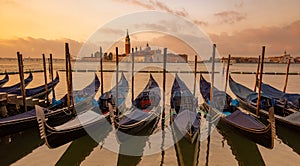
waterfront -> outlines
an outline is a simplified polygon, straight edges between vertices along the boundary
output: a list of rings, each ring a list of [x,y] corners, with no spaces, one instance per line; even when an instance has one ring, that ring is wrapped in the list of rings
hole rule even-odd
[[[16,165],[48,165],[127,165],[160,165],[161,161],[165,165],[178,165],[179,158],[185,157],[178,154],[173,146],[166,150],[164,156],[159,153],[143,156],[131,156],[121,155],[111,151],[104,147],[112,146],[110,140],[115,138],[113,131],[108,132],[99,145],[94,142],[91,138],[87,136],[83,137],[56,149],[49,149],[43,144],[39,138],[39,133],[32,129],[30,129],[11,136],[1,137],[0,151],[1,164],[5,165],[9,164]],[[238,135],[227,129],[212,132],[209,149],[207,147],[207,140],[200,142],[199,153],[198,161],[199,165],[260,165],[297,165],[300,161],[300,146],[298,142],[300,138],[299,134],[284,128],[280,128],[275,143],[274,149],[270,150],[254,143],[243,137]],[[93,72],[81,72],[79,73],[74,73],[74,89],[81,89],[91,81],[93,76]],[[281,89],[283,89],[285,75],[264,75],[263,81]],[[232,77],[237,81],[253,89],[255,75],[251,74],[233,74]],[[141,91],[147,82],[149,75],[148,73],[137,73],[135,77],[135,96]],[[290,75],[288,85],[287,92],[292,93],[299,93],[300,75]],[[257,64],[232,64],[230,71],[256,71]],[[56,88],[57,99],[66,93],[65,72],[59,72],[60,76],[60,82]],[[266,64],[264,72],[285,72],[286,68],[286,64]],[[185,64],[167,64],[167,69],[177,71],[193,71],[193,63],[185,67]],[[174,74],[167,74],[166,89],[166,98],[167,110],[170,105],[169,103],[171,86],[174,79]],[[104,73],[104,91],[109,90],[114,83],[114,77],[112,72]],[[161,70],[162,64],[144,64],[136,64],[136,70]],[[99,62],[93,63],[83,63],[73,65],[75,69],[97,69]],[[34,73],[34,77],[33,82],[27,87],[33,87],[43,83],[43,73]],[[193,73],[179,73],[179,75],[186,83],[189,87],[193,87],[193,81],[189,80],[193,77]],[[157,143],[146,140],[136,145],[140,150],[146,152],[147,149],[151,149],[150,144],[154,145]],[[124,74],[130,83],[131,70],[130,72],[131,63],[120,64],[120,69],[130,71]],[[25,71],[41,69],[41,64],[37,63],[25,64]],[[162,88],[162,73],[154,73],[153,76]],[[290,72],[300,72],[300,64],[291,64]],[[104,69],[109,69],[114,70],[116,64],[112,63],[104,63]],[[16,63],[10,64],[6,63],[7,70],[12,71],[17,68]],[[18,81],[18,75],[12,75],[8,85]],[[199,83],[198,81],[196,93],[201,104],[203,101],[199,91]],[[59,64],[54,64],[54,70],[63,69],[64,63]],[[198,65],[198,70],[203,71],[207,69],[202,65]],[[220,86],[225,82],[220,81],[215,83]],[[222,68],[220,64],[217,68],[220,72]],[[208,73],[203,76],[209,80]],[[231,92],[228,87],[229,94],[233,96]],[[159,125],[156,132],[160,132]],[[127,97],[131,99],[131,93]],[[120,149],[125,148],[118,145]],[[5,69],[1,65],[1,70]],[[220,75],[220,79],[225,78]],[[199,74],[197,78],[199,82]]]

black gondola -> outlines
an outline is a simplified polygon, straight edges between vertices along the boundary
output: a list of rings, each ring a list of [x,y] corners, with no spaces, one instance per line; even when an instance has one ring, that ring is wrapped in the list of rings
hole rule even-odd
[[[231,91],[236,95],[242,107],[254,113],[255,113],[256,109],[257,103],[258,94],[252,90],[236,82],[230,77],[229,79],[229,83]],[[292,109],[288,109],[284,108],[281,104],[275,104],[274,109],[276,124],[279,124],[289,128],[296,129],[294,130],[300,131],[300,112],[296,111]],[[260,104],[261,102],[261,109],[259,109],[259,115],[260,115],[265,118],[268,117],[269,114],[267,110],[271,107],[272,100],[274,100],[269,96],[263,94],[265,93],[262,93],[261,99]]]
[[[0,92],[3,92],[10,93],[16,90],[20,89],[21,85],[21,83],[18,83],[11,86],[3,87],[0,88]],[[28,77],[25,79],[24,80],[24,85],[26,86],[33,80],[33,76],[31,72],[30,72]]]
[[[150,124],[155,122],[156,124],[159,121],[161,112],[160,102],[161,100],[161,92],[159,87],[157,83],[154,79],[151,73],[149,80],[146,86],[143,90],[135,99],[130,109],[124,111],[119,113],[117,112],[118,116],[114,120],[115,127],[118,129],[117,133],[117,137],[119,142],[123,142],[127,140],[128,135],[145,135],[145,133],[141,132],[144,129]],[[118,110],[119,112],[123,110]]]
[[[52,80],[54,81],[47,84],[48,92],[46,92],[46,88],[45,85],[43,85],[33,88],[26,89],[26,97],[31,97],[40,99],[44,99],[46,94],[49,94],[52,90],[59,82],[59,77],[58,72],[56,72],[56,76],[54,80]],[[16,89],[15,91],[11,91],[10,93],[19,95],[20,97],[22,94],[22,93],[20,89]]]
[[[32,109],[32,110],[12,116],[0,119],[0,136],[1,136],[13,133],[24,130],[24,129],[32,127],[37,126],[36,115],[36,110]],[[66,96],[64,96],[61,100],[55,104],[54,104],[47,109],[44,110],[44,113],[49,120],[50,121],[54,124],[59,124],[66,121],[66,120],[71,118],[72,117],[72,113],[66,107]],[[88,92],[83,94],[85,94],[85,96],[81,96],[81,97],[88,98],[94,95],[96,89],[97,91],[100,85],[98,77],[95,74],[95,78],[92,83],[82,90],[81,90],[74,92],[75,96],[83,93],[84,92]],[[75,106],[81,107],[85,107],[86,103],[82,99],[82,101],[76,103]],[[91,87],[95,88],[93,89],[95,90],[91,90]]]
[[[233,129],[233,130],[255,142],[267,148],[272,149],[274,145],[275,127],[274,113],[270,113],[269,119],[270,121],[268,125],[266,126],[255,117],[249,114],[242,112],[239,107],[231,103],[232,99],[226,92],[218,90],[217,88],[213,88],[213,108],[209,114],[212,117],[216,118],[220,117],[220,123],[217,125],[225,125]],[[209,109],[210,99],[210,92],[211,84],[205,80],[201,74],[200,81],[200,89],[204,102],[203,106],[206,111],[210,110]],[[270,112],[274,111],[270,108]]]
[[[193,143],[197,137],[199,133],[201,116],[200,112],[197,112],[198,104],[198,98],[196,98],[181,79],[179,78],[177,74],[176,75],[173,84],[171,92],[171,97],[170,102],[172,115],[171,120],[174,127],[174,132],[180,132],[180,134],[186,138],[190,143]]]
[[[9,81],[9,76],[7,72],[6,71],[5,76],[4,78],[0,80],[0,87],[1,87],[6,83]]]
[[[262,83],[261,86],[261,91],[266,95],[270,96],[270,97],[275,99],[280,103],[283,105],[285,104],[285,101],[287,101],[287,106],[290,108],[300,111],[300,94],[293,93],[295,94],[289,93],[284,93],[284,92],[277,89],[268,84]]]
[[[42,107],[36,106],[37,122],[38,120],[41,138],[45,140],[46,145],[50,148],[55,148],[74,140],[87,134],[87,132],[90,134],[96,131],[100,131],[98,133],[105,128],[111,127],[111,124],[109,122],[110,111],[112,108],[112,102],[115,97],[113,92],[115,87],[110,91],[103,94],[97,102],[101,104],[94,104],[80,113],[74,118],[67,122],[61,125],[53,127],[46,122],[45,115]],[[122,75],[121,79],[118,84],[118,88],[122,91],[117,95],[119,95],[118,102],[119,106],[123,104],[127,95],[129,87],[128,86],[128,82],[123,74]],[[92,101],[86,101],[91,102]]]

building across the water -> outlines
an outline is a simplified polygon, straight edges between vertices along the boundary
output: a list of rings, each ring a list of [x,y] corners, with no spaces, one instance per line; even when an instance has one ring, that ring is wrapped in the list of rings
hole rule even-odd
[[[139,50],[136,46],[133,50],[135,61],[136,62],[141,62],[152,63],[163,62],[163,52],[160,48],[154,49],[153,50],[150,46],[148,42],[145,47],[142,48],[140,45]],[[120,54],[119,55],[119,61],[123,60],[130,61],[130,58],[126,58],[124,57],[130,56],[132,51],[128,29],[126,32],[124,49],[126,53]],[[168,53],[167,56],[167,62],[176,63],[184,63],[188,62],[188,55],[184,54],[180,54]],[[80,60],[87,61],[99,61],[100,59],[100,51],[98,51],[94,53],[89,57],[84,57]],[[103,60],[106,61],[115,61],[116,59],[116,55],[110,52],[111,53],[104,53],[103,56]]]

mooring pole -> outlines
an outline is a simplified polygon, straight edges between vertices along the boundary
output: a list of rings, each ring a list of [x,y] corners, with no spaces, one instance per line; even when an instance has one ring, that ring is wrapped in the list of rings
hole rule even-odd
[[[104,92],[103,87],[104,86],[103,79],[103,60],[102,47],[100,47],[100,72],[101,86],[101,94],[102,96]]]
[[[261,93],[261,86],[262,82],[263,70],[264,62],[265,50],[265,46],[262,46],[262,56],[261,61],[260,74],[258,88],[258,97],[257,102],[256,115],[258,116],[259,111],[260,107]]]
[[[45,90],[46,94],[45,92],[46,105],[49,106],[48,90],[47,81],[47,76],[46,63],[45,54],[42,54],[43,60],[43,64],[44,76]]]
[[[133,103],[134,99],[134,48],[132,48],[131,60],[132,64],[132,73],[131,71],[132,79],[132,89],[131,87],[132,91],[132,96],[131,100]]]
[[[53,73],[54,69],[53,71],[53,61],[52,54],[50,54],[49,65],[49,67],[50,71],[49,69],[52,84],[53,85],[53,79],[54,81]],[[53,86],[52,90],[52,95],[54,99],[56,98],[55,94],[55,90]]]
[[[261,56],[259,55],[258,61],[257,72],[256,70],[255,81],[254,92],[256,92],[257,84],[259,71],[260,69],[260,62]]]
[[[119,62],[118,47],[116,47],[116,101],[115,105],[116,103],[117,118],[119,117],[118,102],[118,78],[119,68],[118,64]]]
[[[287,67],[286,71],[286,75],[285,82],[283,90],[284,94],[286,91],[287,83],[288,81],[289,71],[291,59],[290,60],[289,58]]]
[[[65,43],[65,55],[66,65],[65,63],[66,67],[66,75],[67,91],[67,105],[68,109],[70,109],[71,103],[71,93],[70,84],[70,80],[69,76],[70,78],[69,71],[70,73],[69,68],[70,70],[69,65],[69,47],[68,43]]]
[[[197,55],[195,55],[194,69],[194,85],[193,94],[195,97],[196,92],[196,88],[197,74]]]
[[[213,44],[213,48],[212,59],[212,67],[211,80],[210,95],[210,101],[209,110],[209,114],[212,110],[212,106],[214,101],[213,100],[213,94],[214,80],[215,64],[215,56],[216,44]]]
[[[224,90],[226,94],[227,88],[229,75],[229,71],[230,63],[231,56],[229,53],[228,58],[227,64],[226,75],[225,86]]]
[[[24,81],[24,71],[23,58],[21,53],[19,52],[17,52],[18,61],[19,73],[20,81],[21,85],[22,97],[23,104],[25,112],[27,112],[26,96],[26,91]]]

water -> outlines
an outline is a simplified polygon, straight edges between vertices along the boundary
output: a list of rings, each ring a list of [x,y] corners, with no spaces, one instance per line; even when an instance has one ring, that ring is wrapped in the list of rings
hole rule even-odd
[[[195,145],[191,145],[184,142],[180,142],[181,150],[173,146],[167,149],[163,154],[160,152],[155,154],[143,156],[132,156],[122,155],[111,151],[104,147],[112,145],[111,139],[115,137],[112,131],[108,130],[106,135],[99,144],[94,142],[88,135],[65,145],[55,149],[50,149],[40,140],[38,131],[35,129],[31,129],[8,136],[0,138],[0,165],[68,165],[161,165],[175,165],[182,164],[191,165],[191,161],[195,161],[200,165],[298,165],[300,162],[300,134],[284,128],[278,128],[274,149],[270,150],[256,144],[226,128],[222,128],[213,131],[209,144],[207,139]],[[93,79],[93,73],[74,73],[74,89],[80,89],[86,86]],[[283,89],[285,76],[283,75],[265,75],[263,81],[272,85],[279,89]],[[138,73],[135,77],[135,96],[143,89],[149,78],[149,74],[145,73]],[[300,75],[290,75],[287,88],[287,92],[296,93],[300,93]],[[253,89],[255,75],[247,75],[235,74],[231,76],[237,81]],[[256,71],[257,64],[232,64],[230,71]],[[60,82],[56,88],[56,94],[58,98],[62,96],[66,93],[65,80],[65,72],[59,72],[60,76]],[[278,72],[285,72],[287,66],[283,64],[266,64],[263,71]],[[151,142],[147,139],[136,144],[136,148],[144,153],[159,142]],[[104,91],[108,91],[115,82],[113,73],[104,73]],[[1,63],[0,73],[5,70],[12,71],[17,71],[17,65],[16,61],[6,61]],[[166,89],[167,111],[169,106],[169,95],[174,78],[174,74],[167,74]],[[25,70],[37,70],[42,69],[41,63],[33,61],[24,61]],[[147,67],[143,64],[136,63],[136,70],[161,70],[162,64],[153,64]],[[188,68],[181,64],[167,64],[168,70],[185,71],[193,70],[193,64]],[[43,73],[34,73],[34,78],[28,87],[33,87],[44,83],[43,77]],[[179,75],[193,90],[193,73],[180,73]],[[72,67],[87,69],[96,69],[98,63],[90,63],[82,62]],[[300,72],[300,64],[291,64],[290,72]],[[152,74],[162,88],[162,73]],[[11,75],[8,85],[12,85],[18,81],[18,75]],[[58,70],[64,69],[64,61],[55,64],[53,69]],[[115,63],[104,63],[104,69],[115,69]],[[130,63],[120,65],[120,70],[126,70],[130,71],[131,67]],[[224,77],[216,78],[216,86],[222,86]],[[199,83],[198,81],[196,93],[199,99],[199,103],[203,102],[199,90]],[[198,64],[198,70],[206,70],[205,66]],[[125,73],[126,78],[131,82],[130,73]],[[222,70],[221,64],[216,66],[218,71]],[[155,132],[160,133],[160,124]],[[130,148],[119,145],[119,149]],[[209,80],[209,76],[204,73],[204,77]],[[228,94],[233,95],[228,87]],[[131,94],[129,94],[127,99],[131,99]],[[129,100],[126,104],[130,104]]]

